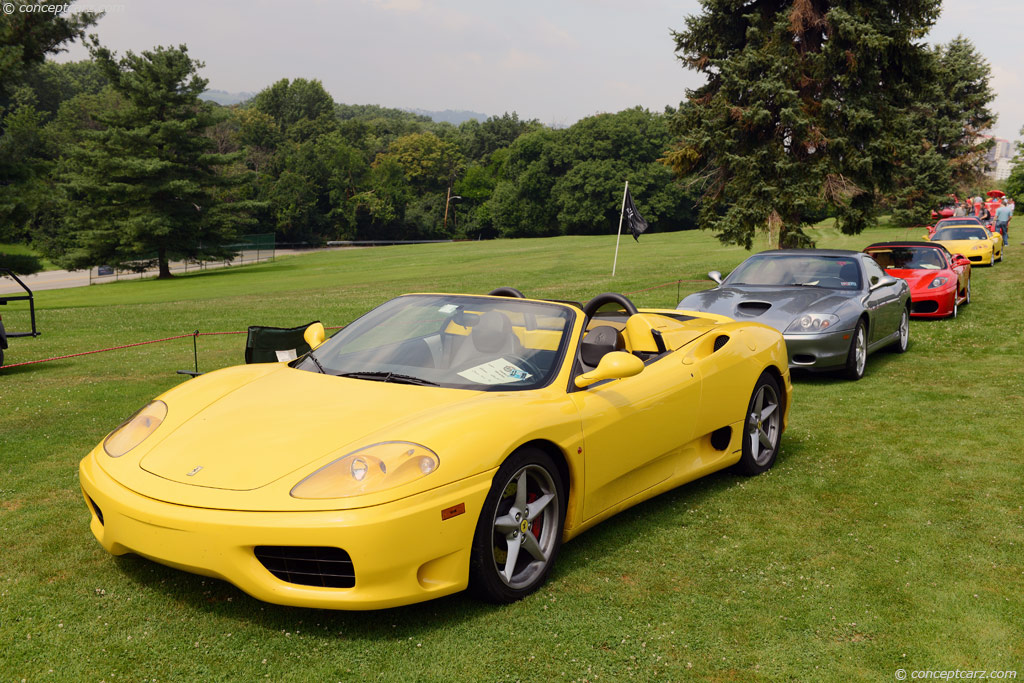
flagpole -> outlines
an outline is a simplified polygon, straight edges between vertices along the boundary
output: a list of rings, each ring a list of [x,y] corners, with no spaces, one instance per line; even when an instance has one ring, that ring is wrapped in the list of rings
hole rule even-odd
[[[620,219],[617,236],[615,254],[613,264],[612,276],[614,277],[616,271],[618,248],[619,250],[619,243],[621,236],[621,229],[624,215],[624,211],[628,189],[628,179],[625,183],[622,205],[620,212]]]

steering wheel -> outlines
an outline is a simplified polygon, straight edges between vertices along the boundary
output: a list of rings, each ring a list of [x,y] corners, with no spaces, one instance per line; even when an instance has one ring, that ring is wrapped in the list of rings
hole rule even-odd
[[[515,355],[507,355],[503,354],[501,358],[510,364],[515,365],[530,374],[528,380],[535,381],[544,375],[532,362],[521,356]],[[479,358],[471,359],[457,367],[452,369],[453,372],[458,373],[480,365],[484,365],[497,359],[489,361],[483,361]],[[503,384],[513,384],[522,380],[512,380]]]
[[[593,317],[596,312],[603,306],[610,303],[615,303],[620,305],[630,316],[638,313],[637,307],[627,298],[621,294],[613,292],[605,292],[594,297],[583,306],[583,312],[588,319]]]
[[[520,290],[510,287],[503,286],[495,289],[488,293],[489,296],[503,296],[515,298],[525,298],[524,294]]]

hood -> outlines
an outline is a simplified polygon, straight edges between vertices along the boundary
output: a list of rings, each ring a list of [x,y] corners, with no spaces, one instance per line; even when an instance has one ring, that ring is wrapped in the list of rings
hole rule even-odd
[[[935,241],[934,243],[942,245],[952,254],[960,254],[966,256],[975,252],[974,247],[982,247],[978,251],[991,249],[991,240],[950,240],[948,241]]]
[[[912,290],[926,289],[935,277],[943,277],[950,278],[953,284],[956,285],[956,275],[945,269],[940,270],[928,269],[902,269],[890,268],[885,270],[887,274],[900,278],[906,281]]]
[[[339,457],[349,452],[347,446],[388,426],[391,440],[403,440],[402,425],[428,412],[477,398],[478,392],[340,378],[283,367],[239,387],[199,409],[157,443],[140,459],[139,466],[145,471],[171,481],[194,486],[239,491],[258,489],[336,451]],[[166,398],[170,417],[179,411],[195,410],[191,401],[176,401],[172,391]]]
[[[680,302],[678,309],[703,311],[724,315],[738,321],[752,321],[768,325],[783,333],[798,315],[810,312],[833,313],[848,301],[864,295],[858,290],[840,290],[818,287],[794,286],[774,287],[743,285],[731,286],[727,285],[689,295]]]

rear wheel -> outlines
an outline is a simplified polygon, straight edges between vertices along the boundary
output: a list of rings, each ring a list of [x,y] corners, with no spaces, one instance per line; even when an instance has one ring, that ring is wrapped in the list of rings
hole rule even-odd
[[[743,438],[741,458],[737,465],[740,472],[747,475],[759,474],[771,468],[777,456],[782,430],[782,418],[783,406],[781,398],[781,390],[777,379],[766,371],[759,378],[753,390],[748,406]]]
[[[964,302],[965,305],[971,303],[971,281],[968,277]]]
[[[470,562],[470,590],[480,598],[497,603],[509,603],[521,599],[541,586],[547,578],[559,552],[565,516],[565,495],[560,473],[550,455],[538,449],[524,448],[512,454],[502,465],[496,474],[480,515],[474,537]]]
[[[866,326],[863,320],[859,320],[853,333],[843,374],[848,379],[856,381],[863,377],[865,371],[867,354]]]

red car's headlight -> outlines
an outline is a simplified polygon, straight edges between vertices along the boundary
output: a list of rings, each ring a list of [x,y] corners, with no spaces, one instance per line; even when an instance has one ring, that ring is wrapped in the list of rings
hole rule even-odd
[[[321,499],[340,498],[378,492],[405,484],[432,473],[439,465],[439,457],[429,449],[417,444],[406,442],[384,442],[362,448],[334,461],[305,478],[290,491],[293,497],[304,499]]]
[[[157,400],[148,404],[115,429],[103,442],[103,449],[111,457],[121,457],[143,441],[159,426],[166,417],[168,410],[167,406],[164,402]]]
[[[928,286],[928,288],[936,288],[941,286],[948,282],[949,278],[947,277],[935,277]]]

